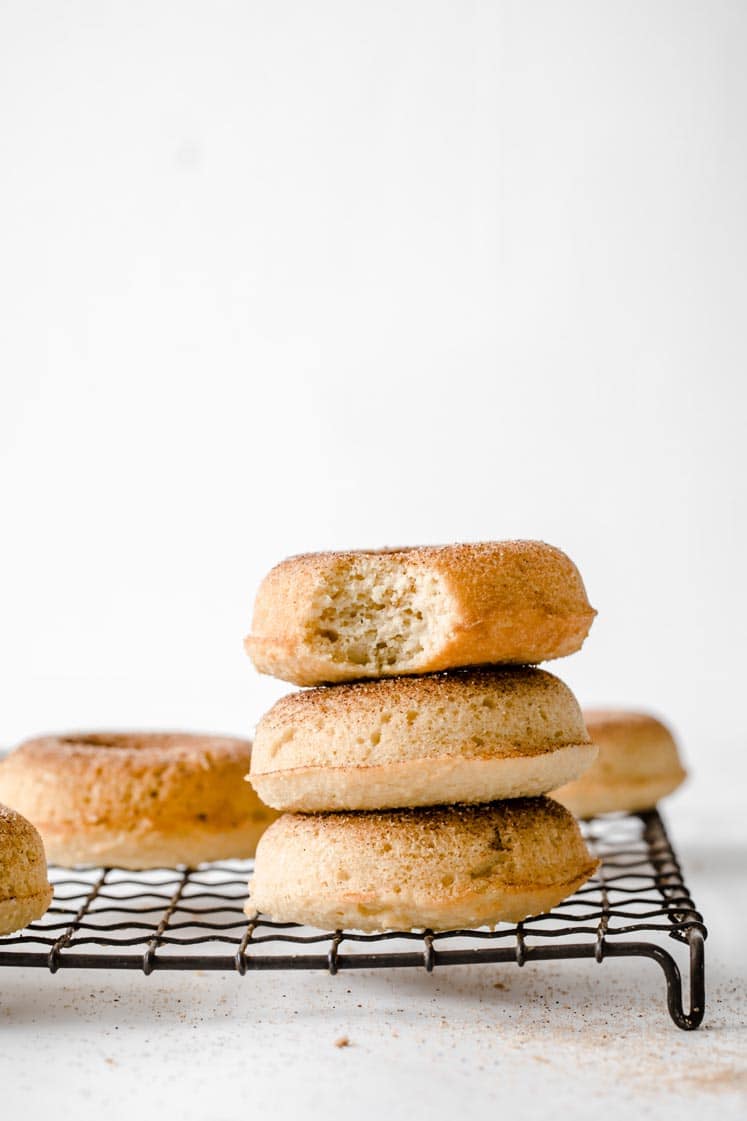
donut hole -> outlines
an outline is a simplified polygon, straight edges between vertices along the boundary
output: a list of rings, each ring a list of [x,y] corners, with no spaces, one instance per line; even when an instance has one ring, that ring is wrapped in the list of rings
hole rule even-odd
[[[83,735],[75,735],[60,737],[60,743],[69,746],[77,746],[97,748],[120,748],[130,745],[123,742],[127,737],[115,734],[87,734]]]
[[[75,734],[59,737],[58,743],[66,746],[99,749],[130,750],[161,749],[182,745],[193,737],[188,734],[165,733],[107,732],[105,733],[89,733]]]

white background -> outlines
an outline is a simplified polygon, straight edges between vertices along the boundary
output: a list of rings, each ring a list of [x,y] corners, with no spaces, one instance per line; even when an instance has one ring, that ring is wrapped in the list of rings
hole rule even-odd
[[[45,727],[160,724],[245,731],[284,686],[258,679],[241,651],[256,586],[266,569],[289,552],[318,548],[530,536],[558,543],[578,562],[599,615],[583,653],[554,667],[585,700],[652,706],[672,718],[698,771],[743,759],[740,665],[745,631],[744,422],[747,195],[747,6],[741,3],[288,3],[6,3],[0,15],[0,222],[2,566],[1,739],[9,743]]]
[[[0,743],[45,730],[98,726],[182,726],[245,733],[285,686],[256,676],[241,649],[258,580],[283,555],[308,549],[529,536],[559,544],[577,561],[599,615],[583,653],[552,666],[585,701],[652,707],[673,721],[695,778],[671,810],[679,837],[742,832],[744,761],[745,390],[747,266],[747,5],[739,0],[509,3],[459,0],[211,2],[3,1],[0,7],[0,627]]]

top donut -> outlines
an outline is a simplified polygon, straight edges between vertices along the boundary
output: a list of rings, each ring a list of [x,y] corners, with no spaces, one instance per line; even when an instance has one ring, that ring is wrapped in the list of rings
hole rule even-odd
[[[298,685],[316,685],[360,679],[428,673],[480,664],[534,664],[570,654],[580,649],[596,613],[590,605],[578,568],[560,549],[537,541],[509,541],[379,550],[305,554],[288,558],[270,571],[260,586],[255,603],[251,634],[244,640],[247,652],[258,670]]]

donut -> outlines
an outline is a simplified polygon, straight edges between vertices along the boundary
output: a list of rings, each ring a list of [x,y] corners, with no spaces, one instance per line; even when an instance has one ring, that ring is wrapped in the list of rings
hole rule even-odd
[[[680,761],[676,743],[669,729],[658,719],[645,713],[614,710],[584,710],[585,722],[592,740],[599,749],[597,760],[582,776],[555,791],[552,796],[578,816],[584,818],[607,812],[621,811],[636,812],[654,807],[659,799],[675,790],[686,779],[686,772]]]
[[[249,779],[264,803],[286,811],[352,810],[423,806],[457,802],[489,802],[499,799],[542,794],[582,773],[596,756],[574,696],[558,677],[534,668],[475,668],[419,677],[401,677],[322,687],[293,693],[279,700],[256,726]]]
[[[515,921],[547,911],[582,885],[594,872],[598,862],[589,854],[575,819],[561,806],[545,797],[471,806],[464,805],[376,812],[282,815],[260,840],[246,911],[250,918],[258,912],[280,922],[292,922],[329,930],[344,928],[366,931],[469,928]]]
[[[42,840],[37,829],[15,810],[0,804],[0,935],[7,935],[23,928],[46,913],[53,896],[53,890],[47,879],[47,866]]]
[[[249,768],[251,742],[222,736],[156,732],[97,732],[37,738],[23,743],[0,763],[0,798],[13,804],[37,824],[51,862],[67,866],[87,864],[139,869],[253,856],[258,838],[276,814],[263,805],[244,778]]]
[[[589,603],[580,574],[571,560],[557,548],[537,541],[511,541],[372,551],[331,552],[293,556],[272,569],[260,586],[255,603],[251,632],[244,645],[257,670],[302,686],[378,677],[426,673],[479,664],[532,664],[570,654],[581,647],[596,613]]]

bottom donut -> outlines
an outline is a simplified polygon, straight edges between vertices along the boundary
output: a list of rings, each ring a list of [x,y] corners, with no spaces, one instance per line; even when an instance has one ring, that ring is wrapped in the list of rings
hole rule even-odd
[[[485,804],[363,812],[282,815],[266,832],[259,843],[246,911],[250,916],[260,911],[274,921],[292,922],[324,929],[344,928],[367,931],[469,928],[515,921],[544,912],[578,889],[594,872],[598,864],[587,848],[574,817],[550,798],[540,797]]]

